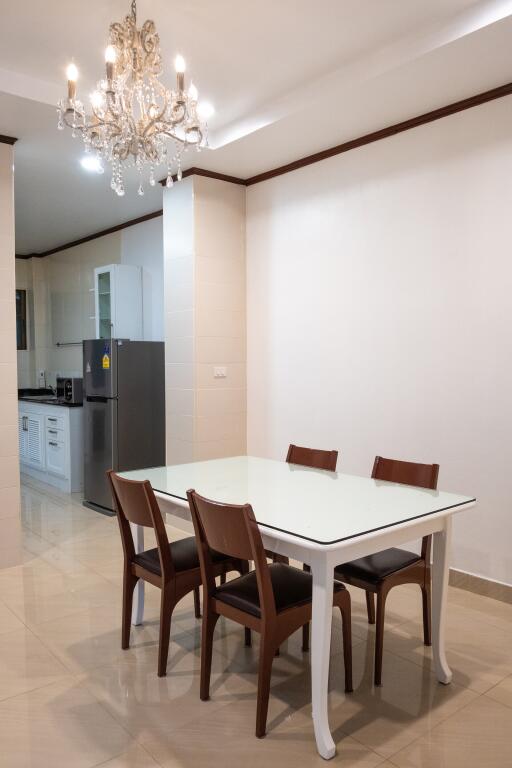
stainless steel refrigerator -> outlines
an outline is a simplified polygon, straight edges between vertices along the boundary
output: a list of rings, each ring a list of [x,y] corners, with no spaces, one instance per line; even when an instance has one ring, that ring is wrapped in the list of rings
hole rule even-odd
[[[123,471],[165,465],[165,388],[164,343],[113,339],[83,341],[84,401],[84,505],[108,514],[113,507],[110,489],[106,477],[106,470]]]

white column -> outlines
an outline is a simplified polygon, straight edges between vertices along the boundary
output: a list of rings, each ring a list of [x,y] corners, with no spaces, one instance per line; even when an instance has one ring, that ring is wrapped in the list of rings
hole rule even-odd
[[[245,187],[225,181],[197,176],[192,176],[164,191],[164,267],[165,299],[167,463],[176,463],[246,454],[246,339],[245,264]]]
[[[4,143],[0,138],[0,380],[2,384],[2,396],[0,406],[0,568],[20,563],[21,547],[19,470],[17,412],[17,370],[15,300],[15,255],[13,147],[11,143]]]

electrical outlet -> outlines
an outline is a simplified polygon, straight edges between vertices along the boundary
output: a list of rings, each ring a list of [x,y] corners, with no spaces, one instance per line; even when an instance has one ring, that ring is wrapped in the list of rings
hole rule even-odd
[[[227,368],[222,366],[217,366],[215,367],[214,368],[214,378],[226,378],[227,376]]]

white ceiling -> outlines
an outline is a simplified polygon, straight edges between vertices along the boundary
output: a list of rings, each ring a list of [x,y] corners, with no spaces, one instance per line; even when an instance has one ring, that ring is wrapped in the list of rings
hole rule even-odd
[[[244,178],[343,141],[511,80],[512,0],[316,0],[261,0],[257,3],[238,0],[138,0],[139,19],[154,18],[160,35],[166,66],[166,81],[172,84],[172,58],[181,51],[201,93],[216,105],[216,114],[210,125],[213,150],[188,154],[185,167],[195,165]],[[135,179],[122,200],[110,192],[108,175],[86,174],[80,167],[81,145],[66,132],[56,132],[55,102],[64,92],[64,69],[72,56],[80,69],[79,89],[85,96],[101,74],[104,48],[110,21],[122,18],[128,12],[129,0],[56,1],[0,0],[0,133],[19,137],[15,152],[16,182],[16,242],[18,254],[41,251],[161,208],[161,187],[147,188],[144,198],[137,195]]]

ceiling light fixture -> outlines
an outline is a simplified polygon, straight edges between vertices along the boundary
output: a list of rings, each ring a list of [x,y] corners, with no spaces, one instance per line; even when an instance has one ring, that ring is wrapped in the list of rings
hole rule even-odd
[[[73,136],[82,136],[87,154],[96,165],[87,169],[95,170],[105,162],[112,166],[111,188],[121,197],[125,194],[123,171],[126,166],[135,166],[139,172],[139,196],[144,194],[142,177],[145,166],[149,166],[149,184],[155,186],[155,168],[163,163],[167,165],[167,187],[173,185],[172,168],[176,163],[178,181],[182,176],[181,164],[183,152],[193,145],[198,150],[208,146],[207,120],[213,113],[212,105],[198,103],[198,91],[193,83],[185,90],[185,61],[181,55],[175,57],[176,90],[169,90],[161,83],[162,63],[159,38],[153,21],[147,20],[141,28],[137,29],[136,0],[132,0],[130,13],[123,22],[110,24],[110,42],[105,52],[106,77],[98,82],[96,90],[90,96],[90,115],[77,96],[78,69],[73,62],[67,68],[68,96],[58,103],[58,129],[71,128]]]

